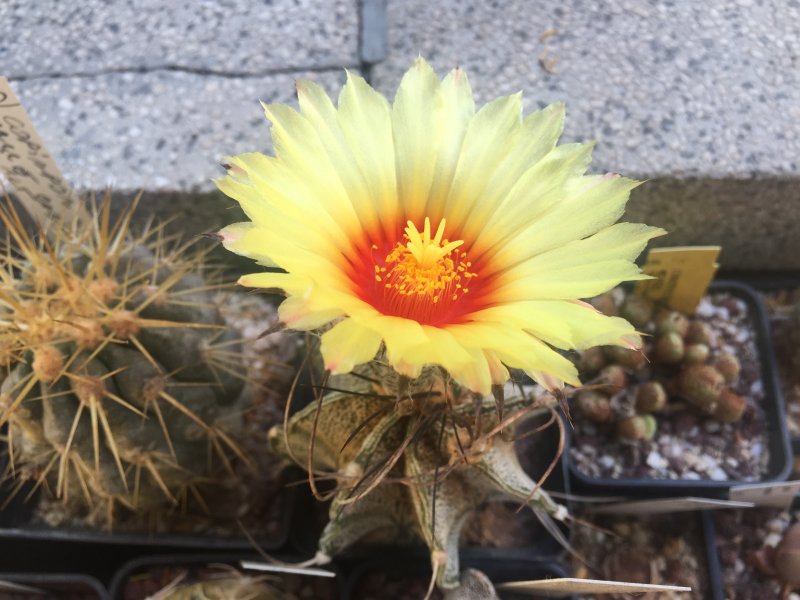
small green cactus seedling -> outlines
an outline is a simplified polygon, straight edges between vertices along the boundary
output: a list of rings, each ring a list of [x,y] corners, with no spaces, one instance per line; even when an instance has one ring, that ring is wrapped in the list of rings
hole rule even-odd
[[[686,316],[679,312],[670,310],[663,309],[657,313],[654,321],[656,334],[660,336],[670,333],[676,333],[683,338],[687,335],[690,324]]]
[[[197,487],[236,457],[244,458],[235,440],[242,425],[241,394],[246,374],[240,360],[239,333],[228,330],[212,297],[219,286],[207,283],[196,273],[201,267],[202,251],[189,258],[188,248],[169,240],[159,226],[135,237],[129,229],[134,207],[112,220],[109,196],[95,212],[93,223],[68,223],[55,228],[51,239],[30,237],[13,207],[0,208],[7,237],[0,264],[0,363],[6,372],[0,396],[0,422],[8,425],[9,462],[6,476],[12,479],[15,493],[29,480],[72,507],[110,525],[116,507],[138,512],[158,511],[189,496],[200,497]]]
[[[665,364],[672,365],[680,363],[684,359],[685,350],[683,338],[677,333],[673,332],[669,332],[659,337],[654,347],[653,353],[656,360]]]
[[[701,364],[706,363],[710,355],[710,350],[708,346],[702,343],[694,343],[686,346],[684,356],[684,362],[689,365],[694,364]]]
[[[643,415],[634,415],[618,421],[617,426],[617,432],[620,439],[628,441],[650,440],[654,437],[657,427],[656,421],[652,415],[647,414]]]
[[[741,368],[739,360],[735,355],[728,353],[723,353],[714,360],[714,366],[724,377],[727,383],[733,383],[738,379]]]
[[[644,327],[651,319],[653,315],[655,307],[653,301],[644,297],[636,295],[629,295],[625,300],[620,310],[620,315],[636,327],[640,329]]]
[[[678,391],[690,402],[702,411],[708,414],[714,413],[720,396],[725,388],[725,380],[721,373],[713,367],[708,365],[692,365],[679,374],[677,384]]]
[[[597,423],[603,423],[610,420],[613,413],[608,396],[600,392],[593,390],[581,390],[576,395],[575,403],[577,408],[581,415]]]
[[[643,382],[638,386],[636,396],[636,410],[642,413],[651,413],[661,411],[666,405],[668,398],[667,394],[662,384],[656,381]]]
[[[355,543],[386,542],[397,543],[420,536],[428,544],[435,580],[441,588],[455,588],[459,582],[458,542],[462,525],[469,514],[487,501],[512,499],[531,506],[548,529],[554,529],[552,519],[565,519],[567,510],[554,502],[521,468],[508,430],[525,415],[534,414],[530,399],[504,397],[505,420],[498,421],[495,397],[481,398],[457,388],[441,369],[428,367],[416,381],[397,376],[389,367],[373,361],[350,375],[332,377],[327,386],[335,390],[292,417],[284,428],[276,428],[269,434],[275,450],[318,475],[334,476],[339,483],[330,509],[330,520],[319,541],[318,559],[323,563]],[[553,409],[540,404],[534,410],[547,413]]]

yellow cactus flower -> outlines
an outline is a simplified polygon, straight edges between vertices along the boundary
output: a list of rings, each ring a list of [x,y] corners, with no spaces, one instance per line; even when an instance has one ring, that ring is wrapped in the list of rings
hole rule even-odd
[[[415,378],[426,364],[438,364],[469,389],[483,393],[508,379],[508,367],[519,368],[549,387],[579,383],[574,365],[553,348],[578,349],[606,343],[636,347],[642,342],[632,326],[621,318],[606,317],[578,299],[600,294],[623,281],[646,278],[632,261],[652,238],[665,232],[642,224],[616,223],[636,182],[616,175],[585,175],[593,144],[556,144],[563,128],[564,106],[557,103],[523,118],[521,94],[498,98],[476,111],[466,73],[456,68],[441,81],[427,62],[419,58],[403,78],[392,104],[361,78],[349,72],[336,106],[319,86],[309,81],[298,81],[299,112],[281,103],[264,107],[272,128],[275,157],[252,152],[230,158],[227,175],[216,182],[222,191],[240,203],[250,222],[233,224],[220,232],[225,248],[286,272],[260,272],[240,278],[243,286],[283,289],[287,297],[279,307],[280,318],[290,329],[311,330],[335,322],[320,338],[325,365],[334,373],[347,372],[385,349],[385,359],[400,373]]]

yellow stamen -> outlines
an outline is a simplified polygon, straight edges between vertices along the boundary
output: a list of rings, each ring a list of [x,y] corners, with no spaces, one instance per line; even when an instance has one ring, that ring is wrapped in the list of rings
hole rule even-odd
[[[454,301],[467,292],[462,283],[463,278],[477,275],[466,270],[472,263],[466,260],[466,252],[455,252],[464,242],[460,240],[451,242],[444,238],[446,220],[442,219],[435,234],[432,238],[430,220],[426,217],[422,234],[410,220],[404,235],[406,243],[398,242],[384,260],[384,266],[376,265],[375,272],[384,274],[384,278],[374,277],[378,283],[384,280],[385,297],[388,303],[403,313],[426,312],[425,306],[436,305],[444,298]]]
[[[431,230],[430,219],[426,216],[422,237],[412,221],[408,221],[405,231],[408,242],[406,246],[416,260],[420,268],[426,269],[431,267],[452,251],[463,244],[463,240],[451,242],[444,240],[445,245],[441,246],[446,223],[446,219],[442,219],[437,230],[436,236],[432,240],[430,236]]]

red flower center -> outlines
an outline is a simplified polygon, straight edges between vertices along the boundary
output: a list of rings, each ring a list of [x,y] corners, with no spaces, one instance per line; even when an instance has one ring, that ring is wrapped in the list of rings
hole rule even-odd
[[[469,259],[463,240],[451,241],[444,237],[446,222],[443,218],[432,238],[430,220],[426,217],[422,233],[409,221],[401,240],[394,243],[388,242],[382,246],[372,244],[370,260],[353,279],[360,297],[384,314],[412,319],[422,324],[438,326],[458,322],[466,315],[475,310],[475,288],[480,285],[478,281],[478,270]]]

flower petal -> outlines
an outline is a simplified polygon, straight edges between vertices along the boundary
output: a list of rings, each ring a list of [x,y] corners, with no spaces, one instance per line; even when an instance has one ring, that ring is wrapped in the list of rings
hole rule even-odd
[[[433,197],[428,205],[428,215],[432,221],[437,223],[445,217],[452,226],[459,230],[476,203],[480,201],[482,192],[486,189],[492,174],[508,153],[513,141],[520,132],[522,108],[521,95],[519,93],[492,101],[481,109],[471,120],[463,140],[454,177],[448,196],[438,199]]]
[[[380,231],[382,224],[384,233],[390,236],[395,234],[399,213],[391,115],[391,109],[386,99],[367,84],[363,78],[348,72],[347,81],[339,97],[338,121],[355,161],[367,183],[369,195],[362,199],[357,208],[369,231],[374,234]]]
[[[438,77],[427,62],[419,58],[404,76],[397,91],[392,109],[392,123],[398,194],[403,200],[407,218],[418,223],[424,218],[428,196],[437,166],[441,134],[444,103]]]
[[[505,158],[497,167],[481,197],[480,202],[475,205],[468,220],[462,225],[461,234],[465,239],[476,239],[480,233],[484,231],[489,220],[498,214],[498,210],[506,203],[513,205],[515,201],[511,193],[512,189],[520,189],[520,179],[552,151],[563,129],[564,119],[564,104],[556,103],[528,116],[523,120],[520,132]],[[527,176],[529,180],[523,183],[528,200],[535,198],[535,191],[530,189],[532,185],[552,180],[541,174]],[[524,205],[529,206],[531,202],[525,202]]]
[[[578,302],[557,300],[553,301],[542,300],[508,303],[489,308],[474,314],[474,318],[482,322],[505,324],[524,329],[549,344],[565,349],[584,349],[592,346],[617,344],[628,347],[641,345],[641,339],[633,326],[622,318],[605,316],[590,305]]]
[[[381,341],[381,335],[351,319],[345,319],[321,336],[321,350],[325,366],[332,374],[348,373],[357,365],[367,362],[373,358],[379,349]]]

